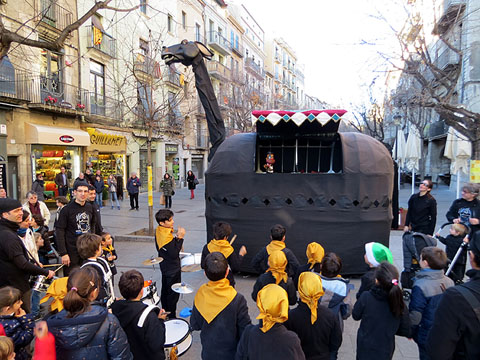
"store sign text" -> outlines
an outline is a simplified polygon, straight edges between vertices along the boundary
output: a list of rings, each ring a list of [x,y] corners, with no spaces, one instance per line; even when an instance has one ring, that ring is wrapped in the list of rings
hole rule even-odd
[[[64,136],[60,136],[59,140],[62,142],[66,143],[70,143],[74,142],[75,139],[71,136],[67,135],[62,135]]]
[[[102,133],[94,129],[90,129],[92,130],[88,130],[88,131],[90,135],[90,143],[93,145],[102,145],[118,147],[124,146],[125,137],[124,136],[114,135]]]

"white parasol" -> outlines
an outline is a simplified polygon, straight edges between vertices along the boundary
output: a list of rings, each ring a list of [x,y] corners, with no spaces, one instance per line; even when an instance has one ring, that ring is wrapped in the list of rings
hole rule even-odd
[[[405,158],[405,154],[406,144],[404,134],[402,130],[398,128],[396,138],[392,153],[395,161],[396,161],[399,167],[400,168],[404,166]]]
[[[419,170],[419,160],[421,157],[421,140],[415,128],[411,128],[407,140],[405,150],[405,166],[407,169],[412,171],[412,195],[415,190],[415,172]]]
[[[460,180],[461,172],[468,175],[469,169],[469,160],[471,156],[471,143],[465,136],[461,134],[452,127],[449,127],[444,154],[444,156],[451,160],[451,168],[450,170],[452,174],[457,174],[457,199],[460,195]]]

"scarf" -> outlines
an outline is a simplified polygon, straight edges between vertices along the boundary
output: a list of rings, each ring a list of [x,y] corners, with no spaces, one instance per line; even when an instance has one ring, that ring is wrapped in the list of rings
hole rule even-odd
[[[274,278],[275,278],[276,284],[279,284],[282,280],[286,283],[288,279],[288,276],[285,270],[288,262],[285,255],[283,251],[275,251],[270,254],[268,261],[269,267],[266,272],[271,272]]]
[[[174,237],[173,234],[173,229],[160,226],[156,227],[156,232],[155,236],[157,245],[159,249],[166,245],[172,241]]]
[[[112,253],[114,250],[114,249],[113,245],[110,245],[106,246],[102,246],[102,250],[109,252],[111,255]]]
[[[321,263],[322,260],[324,256],[324,248],[319,244],[315,242],[313,242],[308,244],[307,248],[306,253],[308,259],[308,263],[310,264],[309,270],[310,268],[311,270],[316,263]]]
[[[217,281],[210,281],[200,287],[195,296],[194,303],[195,306],[207,323],[211,323],[221,311],[222,311],[229,305],[238,292],[231,286],[228,279],[225,278]]]
[[[262,326],[260,329],[265,333],[269,331],[276,323],[284,323],[288,318],[288,311],[289,307],[288,298],[286,291],[278,285],[274,284],[268,284],[258,292],[256,304],[260,312],[256,319],[262,320]]]
[[[219,240],[213,239],[208,243],[207,247],[210,253],[215,252],[219,252],[221,253],[227,258],[232,254],[234,250],[233,248],[227,240]]]
[[[317,319],[317,314],[318,300],[323,296],[324,292],[321,279],[317,274],[310,272],[304,272],[300,274],[298,284],[298,289],[300,300],[306,304],[309,308],[311,312],[311,323],[314,324]]]
[[[33,214],[37,214],[41,215],[41,212],[39,202],[37,201],[36,203],[32,205],[30,202],[28,202],[30,211],[33,216]]]
[[[20,228],[17,230],[17,234],[23,238],[24,236],[25,238],[26,233],[28,229],[29,228]]]
[[[40,301],[40,305],[46,302],[51,298],[54,299],[50,306],[51,311],[57,310],[59,312],[63,310],[64,308],[63,304],[63,300],[67,293],[67,287],[68,277],[63,277],[53,281],[51,285],[49,286],[45,295]]]
[[[277,251],[282,250],[286,247],[284,242],[280,240],[272,240],[266,247],[266,249],[269,256],[273,251]]]

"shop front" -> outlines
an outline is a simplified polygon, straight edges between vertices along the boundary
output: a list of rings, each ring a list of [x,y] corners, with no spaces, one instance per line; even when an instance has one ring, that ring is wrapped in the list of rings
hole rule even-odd
[[[178,144],[165,144],[165,164],[166,172],[173,176],[177,183],[180,178],[180,160],[178,152]]]
[[[90,128],[86,128],[89,135],[89,145],[86,149],[86,166],[91,168],[94,174],[99,169],[105,182],[108,180],[109,175],[114,175],[125,187],[126,171],[126,155],[127,141],[126,136],[121,133],[102,129]]]
[[[191,159],[191,169],[192,171],[198,179],[203,179],[204,177],[204,170],[205,172],[204,165],[204,155],[202,154],[192,154]]]
[[[78,175],[81,170],[82,158],[82,147],[86,147],[91,143],[87,132],[77,129],[44,126],[35,124],[25,123],[25,142],[31,146],[30,150],[32,181],[34,181],[37,174],[44,173],[45,189],[45,196],[47,201],[53,202],[58,193],[54,180],[56,175],[61,172],[61,166],[65,167],[70,186],[73,186],[73,181]]]

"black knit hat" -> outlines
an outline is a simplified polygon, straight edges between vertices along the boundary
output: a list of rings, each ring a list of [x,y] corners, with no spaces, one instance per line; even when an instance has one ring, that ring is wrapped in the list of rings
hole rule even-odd
[[[480,231],[476,231],[478,232],[475,232],[469,241],[468,248],[468,250],[473,252],[475,255],[480,256]]]
[[[11,211],[12,210],[22,207],[22,204],[17,200],[9,198],[0,198],[0,217],[2,213]]]

